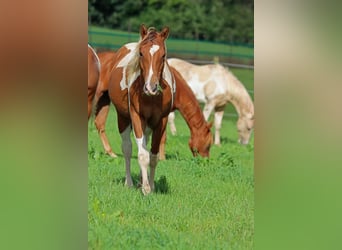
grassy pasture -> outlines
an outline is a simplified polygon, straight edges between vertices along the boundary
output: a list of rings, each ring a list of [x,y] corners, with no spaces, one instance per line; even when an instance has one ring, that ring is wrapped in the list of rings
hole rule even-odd
[[[254,136],[248,146],[237,145],[236,117],[224,116],[221,132],[222,147],[212,146],[210,159],[193,158],[188,146],[189,130],[180,114],[176,111],[177,136],[172,136],[168,128],[168,140],[166,146],[166,154],[167,160],[159,162],[156,171],[156,192],[148,196],[143,196],[140,190],[135,188],[128,189],[124,185],[125,172],[124,161],[121,151],[121,139],[118,133],[114,108],[112,106],[107,123],[107,133],[111,141],[113,149],[119,156],[116,160],[104,155],[100,140],[92,121],[89,122],[88,137],[88,159],[89,163],[88,172],[89,177],[88,188],[88,249],[249,249],[253,249],[254,221],[254,177],[253,173],[254,151]],[[240,80],[253,89],[253,70],[233,70]],[[137,159],[137,151],[134,139],[132,137],[133,147],[132,174],[135,185],[138,181],[139,169]]]

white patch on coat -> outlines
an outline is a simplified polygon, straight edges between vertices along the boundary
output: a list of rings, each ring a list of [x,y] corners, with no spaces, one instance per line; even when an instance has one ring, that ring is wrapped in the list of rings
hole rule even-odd
[[[88,46],[91,50],[94,55],[95,55],[97,63],[98,70],[100,71],[101,70],[100,67],[101,63],[100,65],[100,60],[98,56],[92,47],[88,44]]]
[[[130,77],[129,82],[126,82],[126,72],[127,66],[131,61],[134,57],[136,53],[136,51],[135,51],[138,44],[139,43],[133,42],[135,43],[129,43],[124,46],[129,50],[129,53],[123,57],[117,65],[116,68],[123,67],[122,78],[120,82],[121,91],[122,90],[123,90],[131,86],[131,85],[137,78],[140,74],[140,70],[136,72]]]
[[[148,77],[146,81],[146,83],[150,83],[151,82],[152,74],[153,76],[152,63],[150,66]]]

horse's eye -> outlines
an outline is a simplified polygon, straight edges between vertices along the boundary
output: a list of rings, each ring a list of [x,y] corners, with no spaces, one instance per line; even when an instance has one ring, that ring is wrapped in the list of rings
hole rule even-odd
[[[165,54],[161,57],[164,59],[165,58]]]
[[[139,54],[141,58],[143,56],[141,52]]]

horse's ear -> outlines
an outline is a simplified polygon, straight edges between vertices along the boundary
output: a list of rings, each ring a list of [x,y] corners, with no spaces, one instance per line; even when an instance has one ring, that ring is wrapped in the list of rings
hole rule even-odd
[[[161,32],[161,36],[162,36],[164,40],[168,38],[169,32],[169,28],[167,25],[166,28],[165,26]]]
[[[147,33],[147,29],[145,25],[146,24],[141,24],[140,29],[140,36],[142,40],[146,35]]]

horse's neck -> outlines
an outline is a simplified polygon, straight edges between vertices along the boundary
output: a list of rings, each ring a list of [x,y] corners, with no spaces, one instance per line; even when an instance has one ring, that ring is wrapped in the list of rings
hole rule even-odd
[[[231,74],[227,77],[230,79],[226,81],[226,84],[229,84],[228,91],[229,100],[235,108],[239,116],[245,116],[254,115],[254,106],[251,98],[245,87],[243,85],[231,72],[227,72],[227,74]]]
[[[205,127],[205,120],[202,112],[194,95],[191,91],[191,90],[188,86],[183,84],[182,88],[181,89],[179,84],[177,84],[176,97],[174,106],[177,108],[185,120],[189,128],[190,128],[191,134],[197,133],[202,129]],[[181,99],[180,101],[180,97],[179,93],[182,93]]]

